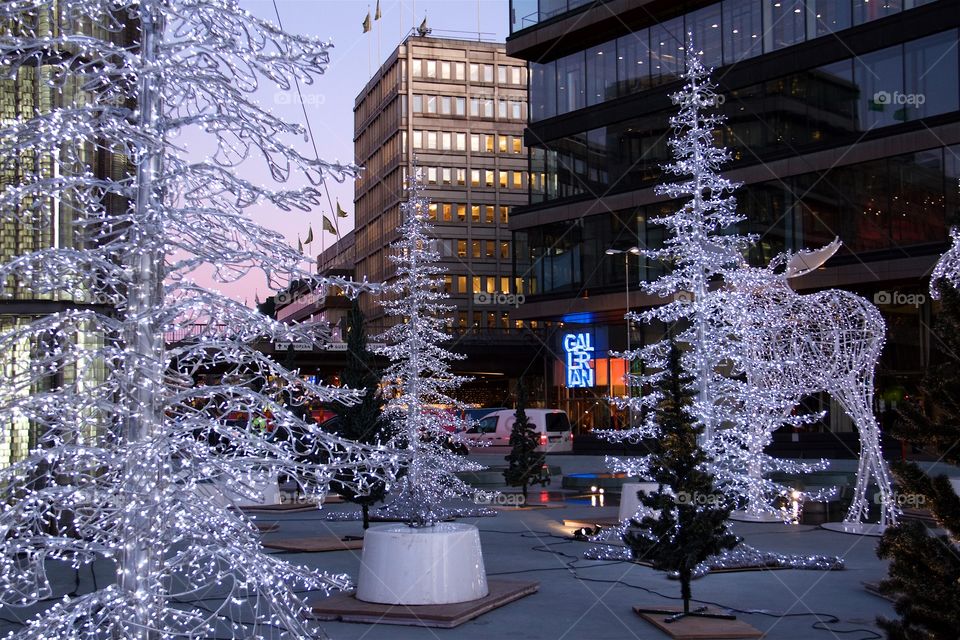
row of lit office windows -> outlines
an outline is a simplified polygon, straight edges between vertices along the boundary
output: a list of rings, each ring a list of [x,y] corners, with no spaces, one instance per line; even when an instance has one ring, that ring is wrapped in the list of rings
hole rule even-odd
[[[412,73],[414,78],[425,79],[454,80],[465,81],[468,69],[470,83],[485,83],[492,84],[496,72],[497,83],[503,85],[508,84],[522,86],[526,84],[526,68],[518,66],[499,65],[472,63],[468,65],[464,62],[413,58],[412,63]]]
[[[412,113],[417,114],[443,115],[447,116],[466,117],[468,104],[470,118],[478,118],[525,121],[527,116],[527,103],[524,97],[501,98],[497,99],[486,96],[474,96],[470,97],[423,94],[413,94],[412,99]],[[405,95],[401,104],[405,104]]]
[[[444,238],[435,241],[437,250],[442,258],[450,258],[455,257],[465,259],[469,258],[494,260],[498,258],[505,260],[510,259],[510,247],[509,242],[492,240],[473,240]]]
[[[466,151],[468,138],[470,151],[474,153],[493,153],[498,152],[504,154],[508,153],[519,154],[523,153],[523,141],[521,136],[511,136],[499,134],[469,134],[460,132],[413,130],[412,135],[413,149],[419,149],[453,151]],[[406,139],[404,131],[404,144]]]
[[[463,168],[449,167],[421,167],[424,184],[433,185],[464,186],[493,188],[498,186],[503,189],[513,189],[522,190],[527,188],[527,171],[511,171],[487,169],[469,169],[469,184],[467,177],[467,170]]]
[[[498,206],[492,205],[470,205],[459,203],[442,203],[432,202],[429,206],[429,217],[432,221],[441,222],[451,222],[466,223],[468,209],[470,213],[470,219],[473,224],[493,224],[497,222],[497,214],[499,211],[499,221],[501,225],[507,225],[509,216],[509,207],[502,205]]]
[[[451,295],[484,293],[489,294],[515,294],[520,293],[528,295],[536,292],[536,279],[501,276],[482,276],[452,275],[448,274],[444,276],[443,292]]]

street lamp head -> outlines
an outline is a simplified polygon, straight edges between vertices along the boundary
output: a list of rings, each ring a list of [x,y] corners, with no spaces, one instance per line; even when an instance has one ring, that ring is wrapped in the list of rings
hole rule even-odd
[[[634,246],[627,249],[619,249],[609,248],[604,251],[608,255],[615,255],[628,254],[639,255],[641,252],[641,248]]]

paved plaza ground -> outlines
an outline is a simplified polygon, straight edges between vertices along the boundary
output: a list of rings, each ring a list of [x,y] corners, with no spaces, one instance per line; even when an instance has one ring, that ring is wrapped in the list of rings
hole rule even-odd
[[[574,492],[560,492],[558,483],[549,488],[551,502],[567,496],[561,507],[523,510],[502,510],[497,517],[466,520],[479,526],[488,576],[540,581],[540,591],[450,630],[401,626],[324,622],[322,627],[331,638],[343,640],[485,640],[519,638],[554,640],[660,639],[666,637],[631,611],[634,605],[676,605],[679,583],[652,569],[632,563],[581,560],[583,552],[594,545],[572,540],[563,518],[588,519],[617,516],[616,506],[592,507]],[[737,615],[775,640],[865,640],[882,637],[875,624],[877,615],[893,616],[892,604],[866,591],[861,583],[878,581],[885,576],[887,566],[874,555],[878,539],[830,532],[814,526],[773,524],[735,523],[733,530],[759,549],[785,553],[838,555],[847,567],[841,571],[766,570],[708,575],[693,582],[694,599],[738,611]],[[264,540],[320,535],[360,533],[359,522],[328,522],[323,519],[327,510],[355,510],[353,505],[341,504],[314,511],[257,516],[260,522],[279,522],[279,531],[265,535]],[[308,554],[284,553],[291,561],[356,576],[360,565],[359,550]],[[568,473],[604,470],[600,457],[552,456],[550,462]],[[55,573],[61,586],[73,588],[74,572],[68,569]],[[110,580],[110,566],[98,562],[96,574],[101,585]],[[81,570],[80,593],[91,588],[90,570]],[[476,458],[497,465],[502,458],[487,454]],[[937,467],[936,471],[958,474],[957,469]],[[0,634],[14,628],[5,622]]]

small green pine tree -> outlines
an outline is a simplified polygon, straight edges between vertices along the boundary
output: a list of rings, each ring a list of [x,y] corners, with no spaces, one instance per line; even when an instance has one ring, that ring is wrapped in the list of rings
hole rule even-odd
[[[545,455],[537,450],[539,443],[539,436],[525,413],[526,403],[525,389],[522,377],[518,383],[515,419],[511,432],[509,443],[511,451],[505,458],[509,466],[503,473],[507,485],[521,488],[525,504],[527,499],[528,487],[535,484],[546,485],[550,482],[549,475],[544,473]]]
[[[891,640],[955,640],[960,629],[960,555],[957,544],[960,539],[960,500],[945,475],[929,477],[913,462],[892,465],[901,495],[922,496],[924,504],[948,535],[934,536],[919,522],[903,523],[886,531],[877,549],[879,557],[890,560],[889,577],[879,584],[882,592],[898,598],[895,607],[899,620],[880,619],[878,623]],[[899,409],[900,421],[890,430],[898,438],[935,447],[946,463],[960,464],[960,451],[956,448],[960,437],[960,291],[944,281],[938,281],[942,304],[935,331],[940,346],[941,362],[928,370],[920,385],[921,403],[909,403]]]
[[[713,477],[703,469],[708,457],[697,441],[703,427],[695,424],[690,412],[693,397],[692,378],[682,370],[680,349],[671,337],[664,371],[655,387],[661,398],[655,410],[658,430],[658,447],[650,456],[650,470],[652,477],[660,486],[660,490],[649,495],[640,494],[642,505],[659,511],[659,517],[646,516],[627,531],[623,539],[631,548],[635,559],[646,559],[657,569],[676,573],[680,579],[684,613],[690,613],[691,581],[694,568],[709,557],[736,546],[740,540],[728,530],[726,522],[732,507],[727,497],[713,485]]]
[[[343,385],[351,388],[364,390],[364,395],[359,403],[352,405],[336,404],[332,407],[339,419],[339,435],[347,439],[366,444],[378,444],[387,440],[382,415],[384,403],[379,392],[380,373],[375,364],[373,355],[368,350],[364,325],[365,319],[357,299],[355,299],[347,316],[347,364],[340,377]],[[349,501],[361,506],[363,513],[363,529],[369,528],[369,507],[385,499],[386,487],[384,482],[374,482],[368,494],[358,495],[342,482],[348,482],[352,476],[337,476],[331,484],[331,488]]]

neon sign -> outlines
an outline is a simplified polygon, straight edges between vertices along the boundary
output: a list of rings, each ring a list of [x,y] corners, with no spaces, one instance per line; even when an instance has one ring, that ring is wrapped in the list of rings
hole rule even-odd
[[[563,336],[563,348],[566,354],[566,382],[568,388],[590,388],[595,386],[595,370],[590,366],[594,349],[590,333],[570,333]]]

